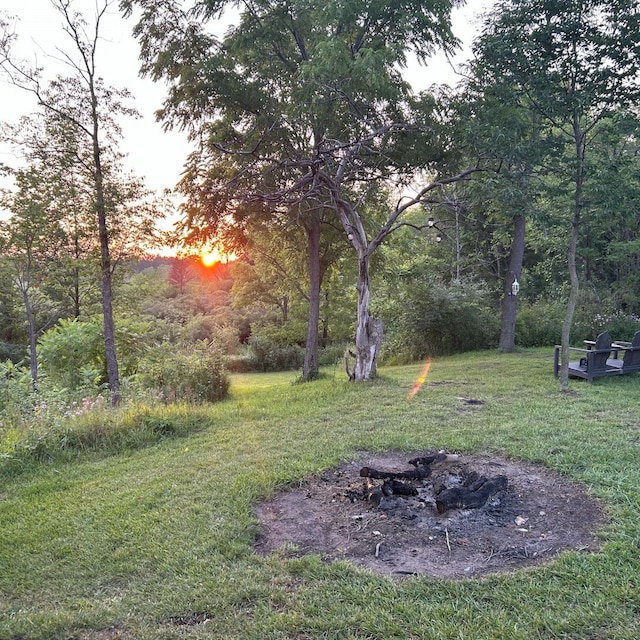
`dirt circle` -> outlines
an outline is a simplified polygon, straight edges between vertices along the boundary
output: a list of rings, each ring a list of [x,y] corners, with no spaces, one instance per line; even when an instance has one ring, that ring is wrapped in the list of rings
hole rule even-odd
[[[415,495],[385,495],[378,491],[384,481],[360,477],[362,467],[393,473],[413,469],[408,460],[430,454],[389,452],[382,454],[362,454],[358,459],[329,470],[297,487],[283,491],[274,498],[256,506],[262,529],[255,548],[262,554],[279,552],[294,556],[319,553],[326,561],[347,560],[376,572],[395,576],[421,574],[452,579],[466,578],[509,571],[546,562],[563,551],[595,552],[600,548],[596,533],[606,520],[599,502],[588,495],[583,487],[542,466],[526,462],[493,457],[461,455],[433,464],[428,477],[403,481]],[[502,476],[507,481],[478,508],[452,508],[440,513],[436,507],[437,492],[478,476],[490,479]]]

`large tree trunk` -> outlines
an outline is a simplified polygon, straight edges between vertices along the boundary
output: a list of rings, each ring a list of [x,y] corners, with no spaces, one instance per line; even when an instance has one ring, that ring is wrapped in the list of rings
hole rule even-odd
[[[353,375],[353,379],[357,381],[369,380],[376,377],[378,356],[383,337],[382,321],[371,316],[369,305],[370,301],[369,254],[365,252],[359,255],[359,269],[357,289],[358,296],[356,338],[356,360]]]
[[[501,330],[499,342],[499,349],[504,352],[512,352],[515,348],[515,332],[518,304],[518,297],[512,294],[512,285],[514,281],[521,272],[524,257],[525,241],[525,217],[521,213],[513,217],[514,227],[508,273],[505,279],[501,313]]]
[[[309,309],[305,355],[303,370],[303,380],[310,381],[318,376],[318,343],[320,312],[321,281],[322,277],[320,262],[320,239],[321,231],[319,214],[311,213],[306,224],[308,243],[309,277]]]

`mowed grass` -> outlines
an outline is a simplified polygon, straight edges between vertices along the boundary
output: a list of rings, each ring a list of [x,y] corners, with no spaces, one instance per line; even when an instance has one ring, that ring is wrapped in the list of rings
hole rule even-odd
[[[408,396],[423,365],[382,369],[380,379],[368,384],[349,384],[340,370],[329,370],[313,384],[293,384],[295,373],[235,376],[229,401],[193,410],[195,427],[141,446],[81,451],[76,455],[0,462],[0,639],[59,639],[87,640],[180,638],[293,639],[632,639],[640,636],[640,375],[600,379],[594,385],[572,380],[570,393],[560,393],[553,375],[550,349],[504,355],[491,352],[436,359],[421,390],[410,400]],[[460,452],[493,453],[542,463],[582,483],[605,504],[610,521],[601,534],[603,546],[599,553],[566,553],[545,566],[482,579],[455,582],[424,577],[397,580],[371,573],[344,562],[325,564],[317,556],[295,558],[285,552],[264,559],[252,547],[259,530],[253,511],[255,502],[368,449],[407,451],[441,449]],[[463,399],[481,400],[483,404],[469,405]],[[176,413],[185,422],[185,408]],[[172,417],[164,411],[162,425]]]

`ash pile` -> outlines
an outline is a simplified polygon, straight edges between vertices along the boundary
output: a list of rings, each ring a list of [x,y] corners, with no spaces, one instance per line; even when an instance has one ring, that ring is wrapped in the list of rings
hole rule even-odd
[[[503,474],[489,478],[474,471],[461,461],[460,456],[443,452],[408,459],[409,468],[402,470],[383,470],[365,466],[360,469],[360,475],[363,479],[363,485],[361,490],[348,489],[346,496],[353,502],[362,500],[384,511],[391,511],[408,507],[407,501],[420,508],[432,507],[440,514],[456,509],[477,509],[490,502],[495,505],[507,488],[507,478]]]

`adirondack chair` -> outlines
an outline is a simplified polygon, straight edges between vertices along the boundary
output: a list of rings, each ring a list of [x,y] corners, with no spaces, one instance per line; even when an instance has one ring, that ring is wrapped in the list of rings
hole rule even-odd
[[[635,333],[631,342],[627,342],[617,341],[611,345],[622,353],[622,358],[612,358],[607,361],[608,365],[619,368],[622,374],[633,373],[640,372],[640,331]]]
[[[598,335],[596,339],[592,344],[594,348],[585,348],[569,347],[570,356],[575,353],[580,354],[580,360],[573,362],[569,362],[568,370],[569,376],[585,379],[590,383],[597,377],[616,375],[620,375],[622,371],[621,367],[613,365],[608,362],[611,358],[611,351],[617,348],[612,346],[612,340],[609,332],[603,332]],[[554,355],[554,375],[557,377],[559,373],[560,363],[560,355],[561,345],[556,345]]]

